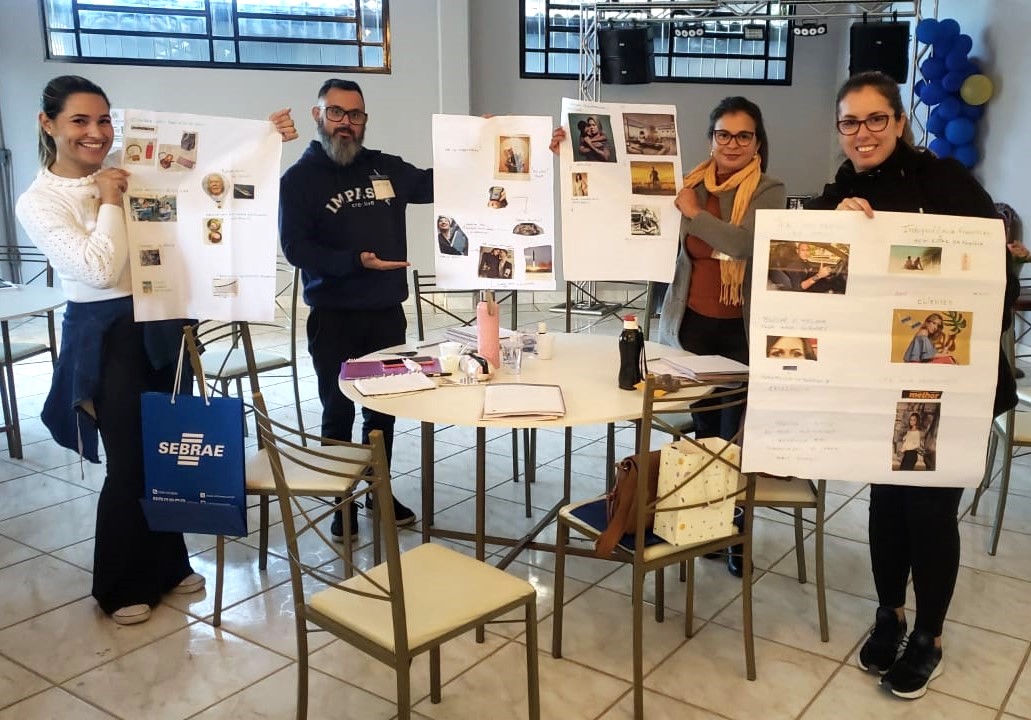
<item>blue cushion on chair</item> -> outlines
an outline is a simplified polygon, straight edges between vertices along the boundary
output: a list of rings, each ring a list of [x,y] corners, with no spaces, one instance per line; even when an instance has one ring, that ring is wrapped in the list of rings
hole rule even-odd
[[[603,497],[595,501],[581,505],[571,510],[570,514],[586,524],[600,531],[604,530],[608,524],[606,501]],[[635,545],[635,533],[627,533],[620,539],[619,546],[632,552]],[[666,542],[649,530],[645,534],[644,543],[646,547]]]

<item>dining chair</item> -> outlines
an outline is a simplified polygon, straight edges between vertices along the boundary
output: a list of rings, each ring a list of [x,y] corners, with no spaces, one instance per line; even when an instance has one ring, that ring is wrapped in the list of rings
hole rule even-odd
[[[528,715],[531,720],[540,718],[537,646],[536,591],[530,583],[456,551],[429,542],[401,553],[392,510],[390,481],[382,431],[371,432],[368,445],[344,444],[354,455],[344,460],[325,454],[324,449],[295,442],[296,431],[268,417],[260,390],[253,396],[260,437],[267,450],[282,515],[290,567],[298,655],[297,720],[307,718],[308,684],[308,623],[329,632],[347,644],[392,668],[396,677],[398,720],[411,719],[411,664],[414,657],[429,652],[431,703],[441,702],[440,646],[445,642],[521,608],[525,622]],[[351,489],[334,508],[347,518],[348,504],[367,496],[375,498],[376,519],[384,531],[385,561],[363,571],[325,535],[319,525],[323,515],[312,515],[287,479],[287,464],[306,468],[330,482],[349,484]],[[327,547],[336,558],[331,564],[324,562]],[[321,551],[312,553],[308,543],[317,544]],[[313,589],[305,590],[305,578],[312,580]],[[305,554],[298,548],[305,542]]]
[[[0,411],[4,417],[0,430],[8,433],[9,452],[13,458],[21,458],[21,447],[14,365],[45,354],[49,354],[51,365],[56,364],[58,352],[54,309],[33,317],[45,318],[47,327],[47,340],[15,340],[11,338],[9,322],[3,320],[2,337],[3,346],[0,350]],[[20,285],[44,284],[48,287],[54,287],[54,271],[44,253],[31,245],[0,246],[0,277]]]
[[[1026,406],[1020,401],[1016,407],[994,418],[991,427],[984,475],[976,490],[970,512],[971,516],[976,516],[981,499],[996,477],[1000,477],[997,493],[996,511],[988,546],[989,555],[996,555],[1000,538],[1005,512],[1013,461],[1015,457],[1019,457],[1027,453],[1014,452],[1019,449],[1031,447],[1031,412],[1021,408]],[[1013,322],[1003,337],[1003,347],[1011,366],[1015,364],[1015,328]],[[995,463],[1000,443],[1002,447],[1000,469],[996,472]],[[1023,401],[1020,391],[1017,396]]]
[[[752,681],[756,677],[752,623],[752,527],[756,485],[754,475],[741,475],[737,491],[727,497],[735,498],[743,513],[743,526],[741,530],[704,542],[680,546],[668,543],[650,531],[649,513],[675,512],[703,506],[709,503],[657,508],[661,498],[647,498],[647,483],[642,480],[636,484],[636,531],[623,536],[608,559],[632,565],[632,635],[634,719],[644,719],[643,647],[644,581],[649,572],[656,572],[656,620],[662,619],[660,585],[664,567],[687,561],[687,597],[685,613],[685,635],[690,638],[693,633],[694,558],[740,544],[743,557],[742,603],[746,677]],[[679,426],[684,408],[704,390],[713,401],[712,410],[744,404],[745,387],[723,388],[703,383],[682,383],[680,390],[658,397],[654,397],[655,377],[646,378],[636,457],[639,479],[649,477],[653,429],[658,429],[679,442],[685,442],[710,458],[705,464],[722,463],[737,473],[739,465],[724,455],[733,442],[724,440],[719,452],[714,452],[681,431]],[[571,530],[596,542],[608,524],[605,496],[564,506],[559,512],[557,520],[552,656],[562,657],[564,604],[565,562]],[[696,473],[687,482],[695,481],[702,473]]]
[[[245,495],[258,497],[259,521],[259,571],[265,571],[267,566],[270,520],[270,504],[276,493],[276,486],[267,449],[263,447],[259,434],[258,450],[245,461]],[[283,471],[294,494],[322,501],[324,518],[332,515],[332,498],[349,493],[352,488],[349,482],[334,482],[334,477],[315,472],[311,468],[297,465],[286,459],[281,462]],[[298,428],[295,439],[303,445],[310,443],[321,446],[322,456],[347,462],[355,455],[350,444],[310,434]],[[239,349],[243,355],[251,397],[260,391],[256,361],[248,324],[241,322],[238,332]],[[201,359],[204,348],[204,336],[197,331],[203,323],[184,326],[184,334],[191,367],[199,383],[204,375]],[[214,606],[212,624],[219,627],[221,621],[225,559],[224,555],[225,537],[220,535],[216,540],[216,574]],[[343,520],[342,552],[350,558],[353,543],[352,534],[356,529],[350,527],[350,515],[344,515]],[[379,528],[374,515],[373,532],[373,549],[375,561],[379,561],[381,552]]]

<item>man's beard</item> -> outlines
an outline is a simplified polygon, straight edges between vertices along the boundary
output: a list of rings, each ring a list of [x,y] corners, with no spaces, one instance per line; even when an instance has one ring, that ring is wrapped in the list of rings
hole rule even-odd
[[[350,165],[362,149],[365,132],[364,126],[354,134],[353,138],[343,134],[330,135],[326,132],[324,123],[320,120],[317,125],[317,130],[320,142],[325,152],[333,161],[342,166]]]

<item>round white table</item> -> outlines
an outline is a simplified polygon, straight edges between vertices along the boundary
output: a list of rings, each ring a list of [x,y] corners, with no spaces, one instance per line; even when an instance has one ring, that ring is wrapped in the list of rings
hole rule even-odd
[[[0,335],[2,339],[3,362],[6,378],[0,376],[0,403],[2,407],[4,424],[0,428],[0,432],[7,432],[10,457],[17,459],[22,458],[22,449],[16,396],[14,389],[14,378],[13,361],[15,350],[10,337],[9,322],[17,319],[48,312],[64,305],[66,300],[62,291],[51,287],[27,285],[0,290]],[[51,351],[56,353],[56,338],[52,326],[49,326],[49,340]],[[39,348],[41,352],[47,349],[41,342]]]
[[[497,420],[481,419],[485,383],[470,385],[439,384],[438,389],[391,396],[364,396],[355,389],[352,381],[340,381],[340,389],[348,398],[365,407],[394,416],[418,420],[422,423],[422,495],[423,539],[428,542],[431,536],[475,541],[477,559],[484,559],[486,542],[513,546],[513,550],[498,565],[504,568],[524,547],[547,547],[531,541],[570,500],[572,427],[591,424],[609,424],[608,465],[613,465],[614,439],[613,422],[638,420],[642,417],[643,397],[640,391],[626,391],[618,387],[617,378],[619,366],[618,339],[613,336],[556,333],[553,359],[541,360],[532,355],[523,355],[521,374],[511,374],[502,369],[495,373],[492,383],[553,384],[561,387],[566,410],[564,417],[548,420],[514,417]],[[486,463],[486,431],[488,427],[521,428],[525,429],[548,428],[565,430],[564,498],[523,538],[517,540],[485,535]],[[472,535],[451,530],[431,529],[433,516],[434,457],[433,444],[435,423],[476,427],[476,532]],[[648,360],[691,355],[683,350],[648,342],[645,350]],[[682,391],[686,405],[710,391],[709,386]],[[530,449],[525,478],[527,485],[532,482],[535,460]],[[368,357],[384,357],[408,348],[402,346],[387,349]],[[436,346],[421,348],[420,354],[436,355]]]

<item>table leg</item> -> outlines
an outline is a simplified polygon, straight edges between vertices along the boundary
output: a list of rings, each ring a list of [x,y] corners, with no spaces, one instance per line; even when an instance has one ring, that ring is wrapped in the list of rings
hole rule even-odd
[[[614,483],[615,449],[615,423],[608,423],[606,433],[606,469],[605,471],[606,493],[611,493]]]
[[[481,561],[485,561],[485,537],[486,471],[486,429],[482,427],[476,427],[476,484],[475,507],[476,517],[475,521],[476,527],[476,558]],[[476,627],[476,643],[483,643],[485,639],[485,630],[483,625]]]
[[[15,459],[23,459],[19,420],[15,389],[13,363],[11,355],[11,341],[9,331],[9,323],[3,320],[0,324],[0,333],[2,337],[5,367],[7,376],[6,384],[7,394],[5,408],[9,405],[10,417],[7,429],[10,458]]]
[[[434,506],[434,424],[429,422],[421,422],[421,460],[422,464],[421,473],[422,523],[422,540],[424,544],[430,542],[430,529],[433,524]]]
[[[563,505],[571,503],[571,466],[572,444],[573,431],[571,426],[564,429],[564,460],[563,483]]]

